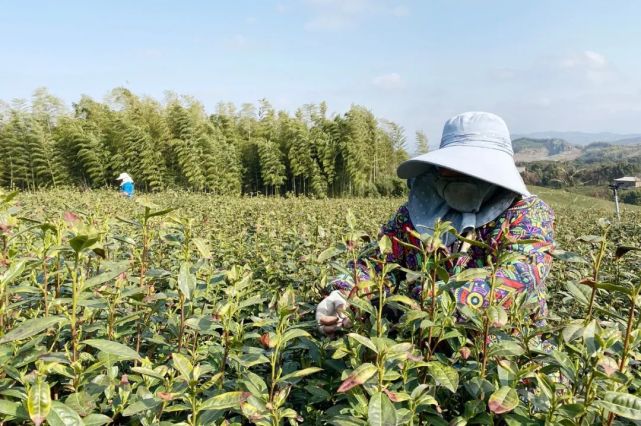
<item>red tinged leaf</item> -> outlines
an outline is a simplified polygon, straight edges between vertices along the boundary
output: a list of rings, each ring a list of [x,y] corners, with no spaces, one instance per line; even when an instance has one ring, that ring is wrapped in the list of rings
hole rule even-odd
[[[415,355],[411,353],[410,352],[407,356],[407,359],[411,361],[418,362],[420,362],[424,360],[424,358],[423,357],[419,355]]]
[[[586,285],[592,288],[594,288],[596,284],[596,283],[592,278],[588,277],[585,278],[579,281],[580,284]]]
[[[157,394],[156,395],[161,399],[165,401],[169,401],[173,400],[173,396],[171,393],[165,392],[157,392]]]
[[[490,411],[496,414],[503,414],[511,411],[519,405],[518,393],[512,388],[508,386],[503,386],[491,395],[488,402],[488,407]]]
[[[63,220],[68,223],[71,224],[73,224],[79,221],[79,217],[74,213],[69,211],[65,211],[63,215]]]
[[[369,363],[366,363],[361,365],[350,374],[343,382],[336,392],[340,392],[338,393],[346,392],[354,387],[355,387],[364,383],[373,376],[377,372],[377,368],[373,364]]]
[[[261,335],[260,340],[261,345],[266,349],[269,349],[270,347],[270,338],[269,333],[263,333],[265,334]]]
[[[388,397],[392,402],[399,402],[401,401],[398,397],[396,393],[388,390],[389,389],[383,389],[383,391]]]
[[[471,353],[471,349],[468,347],[462,347],[459,349],[459,353],[462,359],[466,360],[470,357]]]

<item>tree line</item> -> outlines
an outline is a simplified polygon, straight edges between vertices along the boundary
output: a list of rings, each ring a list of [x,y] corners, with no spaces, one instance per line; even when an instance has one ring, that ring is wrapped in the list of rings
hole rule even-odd
[[[31,101],[17,100],[0,103],[0,184],[5,187],[32,190],[53,187],[103,188],[115,185],[115,177],[126,170],[134,179],[139,190],[156,192],[168,189],[182,189],[220,194],[300,194],[322,197],[348,196],[399,195],[405,190],[405,183],[396,177],[396,166],[408,157],[404,128],[394,122],[378,119],[365,107],[354,105],[346,113],[329,115],[325,103],[303,105],[292,115],[284,111],[276,111],[265,98],[256,104],[244,104],[239,108],[230,103],[220,103],[213,114],[207,114],[202,104],[192,97],[167,94],[163,102],[149,97],[138,96],[125,88],[115,88],[102,103],[84,95],[69,111],[62,101],[42,88],[35,91]],[[422,132],[417,132],[418,151],[427,151],[427,140]]]
[[[612,183],[614,179],[626,176],[637,176],[641,174],[641,156],[632,156],[618,161],[606,160],[589,163],[578,160],[560,162],[546,161],[527,163],[524,179],[527,184],[557,188],[575,187],[584,185],[601,186],[607,190],[607,185]]]

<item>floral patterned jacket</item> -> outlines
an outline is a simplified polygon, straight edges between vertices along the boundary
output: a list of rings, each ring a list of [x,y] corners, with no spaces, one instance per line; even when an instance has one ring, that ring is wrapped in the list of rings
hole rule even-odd
[[[517,253],[522,255],[500,266],[496,274],[495,296],[505,307],[509,306],[515,295],[526,292],[526,304],[536,317],[546,316],[547,311],[545,279],[550,270],[552,259],[551,253],[554,248],[554,211],[537,196],[533,196],[517,199],[507,210],[494,220],[476,230],[475,239],[495,248],[503,240],[503,250]],[[379,236],[387,235],[392,240],[392,252],[387,259],[409,270],[420,270],[422,260],[420,251],[401,243],[408,243],[417,247],[419,241],[412,234],[414,227],[411,222],[407,208],[404,204],[382,228]],[[476,308],[487,305],[490,291],[490,283],[485,278],[475,278],[456,288],[454,294],[459,306],[466,305]],[[468,268],[489,268],[486,262],[489,254],[486,248],[472,246],[467,252],[448,264],[446,268],[450,277]],[[353,285],[353,278],[346,275],[340,275],[331,282],[332,289],[351,289]],[[366,269],[360,265],[358,273],[363,280],[369,279]]]

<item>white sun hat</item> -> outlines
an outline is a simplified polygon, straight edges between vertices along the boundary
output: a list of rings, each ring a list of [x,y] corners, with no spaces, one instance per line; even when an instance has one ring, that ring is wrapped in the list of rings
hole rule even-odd
[[[127,173],[122,173],[115,179],[117,180],[121,180],[124,182],[133,182],[133,180],[129,174]]]
[[[494,184],[524,196],[530,195],[514,162],[512,144],[508,128],[503,119],[494,114],[485,112],[466,112],[450,118],[445,124],[439,149],[413,158],[402,163],[397,169],[397,173],[400,178],[407,179],[417,177],[429,170],[433,170],[435,166],[450,169]]]

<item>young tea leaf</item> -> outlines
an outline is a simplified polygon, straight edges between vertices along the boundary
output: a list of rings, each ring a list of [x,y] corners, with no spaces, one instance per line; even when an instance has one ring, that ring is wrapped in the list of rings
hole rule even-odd
[[[377,367],[370,363],[364,363],[358,367],[346,378],[336,392],[346,392],[356,386],[363,384],[375,374],[377,373]]]
[[[286,382],[301,378],[318,372],[324,369],[317,367],[310,367],[304,369],[295,371],[284,376],[279,379],[279,382]]]
[[[34,336],[45,330],[58,324],[67,321],[64,317],[56,316],[51,317],[37,318],[27,320],[22,323],[16,328],[10,331],[0,339],[0,344],[21,340]]]
[[[190,300],[193,292],[196,287],[196,278],[190,271],[191,267],[191,263],[187,262],[183,262],[180,268],[178,279],[178,287],[184,296],[186,300]]]
[[[458,373],[453,367],[447,366],[437,361],[427,363],[429,373],[435,380],[439,384],[443,386],[455,394],[458,387],[459,379]]]
[[[512,388],[508,386],[502,386],[490,396],[488,403],[488,407],[490,411],[496,414],[503,414],[511,411],[519,405],[518,393]]]
[[[634,420],[641,420],[641,398],[635,395],[619,392],[606,392],[602,400],[597,401],[597,404],[611,412],[622,417]]]
[[[29,416],[36,426],[41,425],[45,420],[49,414],[52,404],[49,385],[42,377],[38,377],[29,390],[27,398],[27,408]]]
[[[140,360],[141,358],[139,354],[134,350],[120,343],[112,341],[101,339],[91,339],[81,342],[84,344],[88,345],[97,349],[105,353],[116,357],[121,360]]]
[[[193,368],[194,368],[191,362],[184,355],[177,353],[172,353],[172,360],[174,368],[176,369],[185,380],[190,381],[191,379]]]
[[[217,395],[204,401],[200,407],[200,410],[224,410],[234,408],[240,408],[240,404],[246,400],[250,394],[247,392],[234,391]]]
[[[46,419],[49,426],[84,426],[85,424],[77,412],[60,401],[53,401],[50,411]]]
[[[371,426],[383,426],[396,425],[396,410],[386,394],[381,392],[376,392],[370,399],[368,406],[368,424]]]

